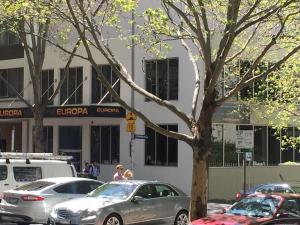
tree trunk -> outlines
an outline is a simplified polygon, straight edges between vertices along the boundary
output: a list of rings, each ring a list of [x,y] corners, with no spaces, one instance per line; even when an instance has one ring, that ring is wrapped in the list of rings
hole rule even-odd
[[[211,100],[207,98],[204,101],[202,109],[200,115],[199,120],[192,130],[193,134],[195,138],[192,145],[193,153],[193,165],[192,188],[191,192],[190,213],[190,221],[204,217],[207,215],[208,186],[208,158],[211,152],[212,146],[211,140],[212,136],[212,119],[215,108],[213,102],[214,97],[211,97]]]
[[[204,217],[207,215],[207,204],[208,182],[208,164],[207,160],[205,160],[201,159],[200,153],[199,149],[193,149],[193,169],[192,184],[191,197],[189,217],[190,217],[190,221],[192,221],[199,218]]]
[[[41,152],[39,153],[45,152],[45,147],[43,131],[43,110],[39,109],[34,109],[36,110],[33,110],[35,125],[33,131],[33,138],[34,148],[34,152]]]

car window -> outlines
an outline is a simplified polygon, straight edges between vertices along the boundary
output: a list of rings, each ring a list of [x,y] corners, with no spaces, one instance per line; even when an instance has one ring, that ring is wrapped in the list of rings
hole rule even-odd
[[[274,191],[274,186],[270,185],[264,185],[256,189],[256,192],[263,193],[273,193]]]
[[[7,178],[7,166],[3,165],[1,165],[0,168],[0,180],[6,180]]]
[[[76,194],[76,188],[77,190],[76,186],[77,188],[76,182],[70,182],[72,183],[63,184],[53,189],[54,191],[58,193],[71,194]]]
[[[156,189],[154,185],[152,184],[146,184],[139,188],[139,190],[137,191],[135,195],[138,196],[149,199],[150,198],[154,198],[159,197],[159,194]]]
[[[300,193],[300,186],[299,185],[297,186],[293,186],[291,187],[294,192],[296,193]]]
[[[124,199],[128,198],[135,190],[137,186],[136,184],[122,184],[110,183],[106,183],[95,189],[95,190],[88,194],[88,196],[93,197],[109,198]]]
[[[166,185],[160,184],[156,184],[158,185],[155,185],[156,190],[159,194],[159,197],[176,196],[179,196],[177,195],[179,194],[170,187]]]
[[[300,217],[300,204],[299,199],[287,198],[286,198],[280,210],[280,213],[287,213],[289,217]]]
[[[18,182],[23,182],[34,181],[42,178],[42,171],[40,167],[13,167],[13,171],[15,180]]]
[[[231,214],[237,215],[241,215],[253,217],[272,217],[272,216],[276,210],[280,201],[279,199],[275,198],[267,197],[269,198],[257,197],[248,197],[250,198],[245,198],[241,200],[232,206],[226,213]]]
[[[76,183],[76,193],[79,194],[86,194],[92,191],[102,184],[102,183],[90,181],[79,181],[77,182]]]
[[[274,192],[281,193],[293,193],[293,192],[290,188],[286,186],[282,186],[278,185],[279,186],[275,186],[274,191]]]
[[[20,187],[15,188],[15,190],[29,191],[40,190],[44,188],[48,187],[56,183],[53,182],[41,181],[36,181],[34,182],[20,186]]]

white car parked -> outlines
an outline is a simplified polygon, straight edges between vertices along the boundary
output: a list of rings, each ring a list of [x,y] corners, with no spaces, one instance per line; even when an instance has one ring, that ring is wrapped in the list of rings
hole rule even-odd
[[[39,223],[46,224],[50,213],[53,207],[57,204],[64,201],[84,196],[103,184],[103,182],[86,178],[72,177],[60,177],[58,178],[50,178],[38,180],[4,192],[4,197],[0,205],[0,221],[12,222],[22,225],[33,223]]]

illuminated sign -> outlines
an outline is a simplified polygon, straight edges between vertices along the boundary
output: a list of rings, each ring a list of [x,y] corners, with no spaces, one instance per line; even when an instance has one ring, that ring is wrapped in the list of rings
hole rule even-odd
[[[44,118],[49,118],[72,117],[103,117],[124,118],[126,114],[126,110],[119,106],[50,106],[46,108],[44,114]],[[32,111],[28,108],[8,108],[10,109],[4,108],[0,109],[0,119],[4,119],[25,118],[32,118],[33,116]]]

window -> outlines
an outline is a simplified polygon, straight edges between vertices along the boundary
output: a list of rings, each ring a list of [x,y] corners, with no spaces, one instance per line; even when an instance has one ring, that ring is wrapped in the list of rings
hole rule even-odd
[[[178,98],[178,58],[170,58],[172,59],[156,60],[152,60],[146,61],[145,65],[146,73],[146,90],[162,99],[167,100],[177,100]]]
[[[172,166],[177,166],[178,160],[178,143],[177,139],[169,138],[156,132],[150,128],[146,127],[145,130],[146,130],[146,134],[149,138],[145,140],[145,165],[151,165]],[[178,130],[178,126],[176,125],[159,125],[163,128],[167,130],[177,132]]]
[[[120,127],[118,126],[92,126],[91,129],[91,161],[104,164],[114,164],[119,162],[120,158]]]
[[[76,182],[70,182],[72,183],[67,183],[59,186],[53,189],[55,192],[59,193],[72,194],[76,194]]]
[[[37,180],[42,178],[42,171],[40,167],[13,167],[13,171],[15,179],[18,182],[28,182]]]
[[[55,192],[59,193],[78,194],[86,194],[92,191],[102,184],[102,183],[94,181],[76,181],[74,182],[63,184],[55,188],[54,189]]]
[[[54,182],[42,181],[38,181],[34,182],[27,184],[21,186],[16,188],[15,190],[28,191],[38,191],[45,188],[55,184]]]
[[[0,168],[0,180],[6,180],[7,178],[7,166],[5,166],[1,165]]]
[[[139,190],[137,191],[135,195],[138,196],[142,197],[143,198],[149,199],[151,198],[155,198],[159,197],[159,194],[156,189],[154,185],[152,184],[146,184],[139,188]]]
[[[82,130],[80,126],[61,126],[63,127],[59,127],[59,149],[62,150],[81,150],[82,148]]]
[[[160,197],[178,196],[178,193],[172,189],[172,188],[166,185],[162,184],[158,184],[156,185],[155,186],[156,190],[159,194]]]
[[[66,77],[60,90],[60,104],[82,104],[82,94],[83,74],[83,68],[81,67],[77,67],[73,68],[70,68]],[[64,69],[61,69],[61,79],[63,76]]]
[[[0,47],[7,46],[17,45],[20,44],[19,38],[14,34],[13,33],[8,31],[2,31],[4,30],[0,31]]]
[[[268,129],[268,151],[269,149],[268,156],[268,165],[271,166],[278,165],[280,162],[280,152],[281,154],[280,145],[280,140],[278,140],[276,133],[276,131],[270,127]]]
[[[223,125],[221,124],[213,124],[212,127],[212,153],[210,156],[209,162],[209,166],[223,166]]]
[[[107,90],[97,78],[97,74],[95,69],[93,67],[92,72],[92,103],[98,103],[103,97],[105,98],[101,101],[104,103],[111,102],[115,102],[111,95],[110,94],[109,95]],[[113,87],[114,84],[114,89],[119,95],[120,91],[120,81],[118,81],[118,77],[113,70],[111,65],[99,65],[99,68],[102,72],[108,81]]]
[[[20,94],[23,95],[23,75],[23,68],[13,68],[15,69],[0,70],[0,76],[2,76],[12,87],[12,88]],[[0,98],[13,98],[17,97],[17,95],[7,84],[7,83],[1,80],[0,81]]]
[[[53,153],[53,127],[51,126],[46,126],[43,128],[43,132],[45,144],[45,152],[48,153]]]
[[[268,142],[267,135],[267,126],[254,126],[254,159],[253,164],[256,165],[267,165],[267,140]]]
[[[52,95],[54,91],[54,70],[43,70],[42,73],[41,85],[42,89],[42,101],[45,103]],[[48,104],[52,105],[54,103],[52,102]]]

